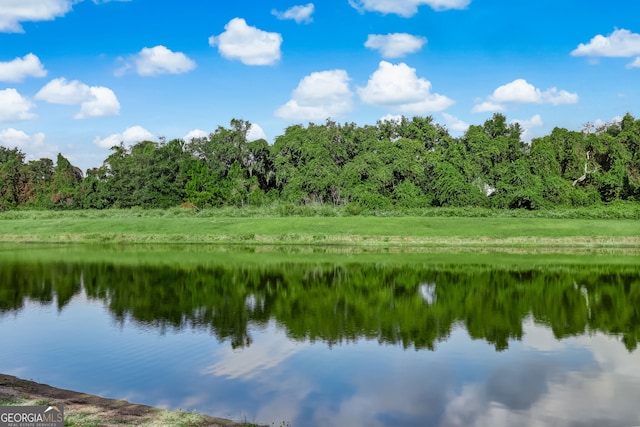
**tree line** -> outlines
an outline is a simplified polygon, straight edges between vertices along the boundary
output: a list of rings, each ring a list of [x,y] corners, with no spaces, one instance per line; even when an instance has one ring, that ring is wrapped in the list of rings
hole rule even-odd
[[[417,117],[378,122],[374,125],[339,124],[330,120],[323,124],[292,125],[270,145],[263,139],[248,142],[247,135],[252,124],[244,120],[232,119],[228,128],[220,126],[206,138],[143,141],[128,147],[122,144],[113,147],[101,166],[82,172],[59,153],[55,162],[46,158],[28,161],[19,149],[0,146],[0,210],[20,208],[57,209],[164,208],[182,205],[200,208],[227,206],[258,206],[278,202],[301,205],[315,203],[346,207],[353,212],[441,206],[539,209],[554,206],[586,206],[618,200],[640,201],[640,121],[628,113],[619,121],[596,127],[589,125],[579,132],[556,127],[550,134],[525,143],[519,123],[508,123],[504,115],[496,114],[481,125],[471,125],[462,137],[452,137],[446,128],[434,122],[433,117]]]

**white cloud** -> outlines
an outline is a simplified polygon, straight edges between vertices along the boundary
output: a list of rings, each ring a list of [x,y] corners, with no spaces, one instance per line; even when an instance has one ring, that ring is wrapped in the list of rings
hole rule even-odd
[[[137,54],[131,57],[122,68],[116,70],[116,75],[122,75],[129,69],[135,67],[137,73],[142,76],[153,76],[161,74],[179,74],[188,72],[196,68],[196,63],[182,52],[174,52],[162,45],[159,45],[152,48],[145,47]]]
[[[77,0],[5,0],[0,2],[0,32],[16,32],[18,33],[25,32],[19,22],[47,21],[64,15],[71,10],[72,6]]]
[[[627,63],[627,68],[640,68],[640,57],[636,57],[635,60],[628,64]]]
[[[252,123],[248,131],[247,136],[247,141],[254,141],[260,139],[268,139],[264,131],[258,124]],[[195,129],[188,132],[182,139],[186,142],[190,142],[194,139],[201,138],[208,138],[211,133],[199,129]]]
[[[31,109],[34,105],[33,103],[25,98],[14,88],[8,88],[0,91],[0,122],[10,122],[28,120],[36,118],[35,114],[31,113]]]
[[[535,87],[523,79],[517,79],[512,82],[499,87],[494,91],[490,98],[493,101],[499,103],[549,103],[554,105],[563,104],[570,104],[577,103],[579,98],[576,93],[570,93],[564,90],[559,90],[554,87],[547,90],[543,91]]]
[[[524,119],[517,119],[513,120],[513,122],[518,123],[524,128],[540,127],[544,125],[540,115],[536,114],[530,119],[522,120]]]
[[[364,45],[367,48],[379,50],[382,56],[386,58],[395,58],[404,56],[407,54],[419,51],[426,42],[427,44],[427,39],[423,37],[411,35],[406,33],[392,33],[394,34],[381,35],[369,34],[367,40]]]
[[[523,79],[518,79],[501,86],[494,90],[493,94],[488,97],[488,100],[474,106],[471,112],[503,111],[505,103],[521,103],[550,104],[554,105],[567,104],[574,104],[578,102],[579,96],[575,93],[571,93],[565,90],[559,90],[555,87],[543,91],[529,83]]]
[[[24,30],[20,23],[23,22],[30,22],[49,21],[63,16],[71,10],[74,4],[82,2],[84,0],[2,0],[0,3],[0,32],[17,33],[23,33]],[[132,1],[130,0],[92,0],[96,4],[106,3],[112,1]]]
[[[194,129],[196,130],[192,130],[185,135],[182,139],[186,142],[190,142],[194,139],[202,138],[210,136],[209,135],[209,133],[199,129]]]
[[[203,373],[232,378],[239,378],[245,380],[255,379],[279,366],[288,358],[309,346],[309,343],[299,343],[291,340],[282,333],[272,333],[257,334],[251,345],[239,350],[231,348],[231,346],[222,347],[217,350],[215,357],[216,363],[205,368]],[[276,330],[275,323],[271,321],[267,326],[270,332]]]
[[[112,90],[105,87],[98,87],[92,86],[90,88],[91,98],[81,104],[81,111],[73,117],[78,119],[118,115],[120,110],[120,104]]]
[[[542,92],[541,103],[549,103],[553,105],[568,104],[574,104],[579,101],[579,97],[577,93],[571,93],[565,90],[559,90],[554,87]]]
[[[542,352],[547,352],[563,350],[567,347],[567,343],[559,340],[555,337],[552,330],[544,327],[537,326],[532,316],[523,321],[523,327],[524,333],[521,340],[524,347],[527,348]]]
[[[37,56],[32,53],[30,53],[21,58],[15,58],[14,60],[6,62],[0,62],[0,81],[13,82],[20,82],[27,77],[42,77],[46,76],[47,72]]]
[[[353,94],[349,87],[348,81],[350,80],[346,71],[342,70],[331,70],[327,71],[314,72],[302,79],[292,94],[291,98],[287,103],[276,110],[275,115],[285,119],[317,121],[341,115],[350,111],[352,107],[352,98]]]
[[[403,113],[422,114],[444,110],[454,104],[453,100],[443,95],[431,93],[431,84],[427,79],[417,77],[416,70],[403,63],[395,65],[385,61],[381,61],[378,68],[370,77],[366,87],[359,87],[358,92],[363,103],[393,108]]]
[[[387,114],[386,115],[380,118],[379,121],[384,122],[401,123],[403,118],[403,115],[399,115]]]
[[[210,36],[209,43],[212,47],[217,45],[219,53],[224,57],[231,60],[239,60],[246,65],[269,65],[273,64],[279,60],[281,56],[280,46],[282,42],[282,36],[278,33],[267,32],[251,26],[248,26],[245,20],[241,18],[234,18],[225,25],[225,31],[218,36]]]
[[[447,127],[453,131],[460,132],[466,132],[470,125],[457,117],[446,113],[442,114],[446,122]]]
[[[369,11],[374,11],[386,14],[396,14],[403,17],[410,17],[414,15],[418,12],[418,7],[422,5],[428,5],[437,11],[441,11],[451,9],[463,9],[471,3],[471,0],[349,0],[349,4],[360,12]]]
[[[578,47],[571,52],[571,56],[586,56],[609,57],[630,57],[640,55],[640,34],[633,33],[625,29],[618,29],[607,36],[597,35],[591,39],[589,43],[585,44],[579,44]]]
[[[267,140],[267,137],[264,131],[261,126],[257,125],[259,124],[252,123],[247,134],[247,141],[253,141],[261,139]]]
[[[523,131],[521,136],[522,140],[526,141],[530,141],[532,137],[532,129],[535,128],[544,126],[544,122],[542,120],[540,115],[536,114],[529,119],[515,119],[510,123],[518,123]]]
[[[79,81],[75,80],[68,82],[63,78],[59,78],[51,81],[40,90],[36,95],[36,99],[55,104],[70,105],[80,104],[81,108],[80,112],[73,117],[77,119],[118,115],[120,110],[120,105],[115,95],[111,89],[99,86],[89,86]]]
[[[54,145],[50,145],[45,142],[45,133],[37,133],[32,135],[28,135],[23,131],[12,128],[8,128],[6,129],[0,130],[0,145],[7,147],[17,147],[26,154],[27,160],[36,160],[42,158],[55,158],[55,157],[59,151],[58,147]]]
[[[623,118],[622,116],[615,116],[609,121],[605,121],[599,118],[593,121],[593,126],[596,130],[605,126],[609,126],[615,124],[619,124],[622,122]]]
[[[494,383],[466,383],[447,401],[440,426],[447,427],[468,425],[481,426],[542,426],[551,425],[565,427],[577,425],[638,425],[639,420],[636,400],[619,397],[635,395],[639,378],[637,366],[640,361],[640,353],[627,351],[616,336],[608,336],[602,333],[592,333],[584,336],[565,338],[558,342],[549,330],[540,345],[536,342],[532,347],[546,352],[566,348],[567,352],[586,353],[588,362],[569,369],[565,373],[557,375],[559,367],[553,356],[546,360],[525,361],[512,368],[510,363],[490,369],[486,374]],[[523,371],[522,382],[507,382],[499,380],[515,370]],[[523,341],[526,346],[531,347],[528,337],[540,326],[535,326],[523,324],[524,334]],[[528,387],[518,386],[526,381]]]
[[[492,101],[499,103],[513,102],[516,103],[537,103],[541,98],[541,91],[523,79],[517,79],[512,82],[501,86],[494,90],[493,94],[490,97]]]
[[[484,101],[474,106],[471,111],[474,113],[485,112],[493,112],[502,111],[504,110],[504,106],[488,101]]]
[[[86,100],[89,97],[90,87],[76,80],[68,82],[63,77],[49,81],[36,95],[36,99],[43,100],[50,103],[68,105],[80,104]]]
[[[312,22],[312,15],[314,11],[314,3],[309,3],[306,5],[300,5],[294,6],[290,8],[283,12],[273,9],[271,13],[279,19],[284,20],[295,20],[296,23],[308,23]]]
[[[156,137],[151,132],[140,126],[133,126],[126,129],[124,132],[108,136],[105,138],[96,137],[93,143],[103,148],[110,148],[119,145],[121,142],[127,145],[135,144],[141,141],[150,140],[154,140]]]

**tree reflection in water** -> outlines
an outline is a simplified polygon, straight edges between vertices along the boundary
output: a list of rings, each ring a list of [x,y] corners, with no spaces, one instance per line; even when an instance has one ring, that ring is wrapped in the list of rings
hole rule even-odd
[[[27,300],[57,305],[60,310],[76,295],[84,290],[89,298],[103,301],[117,321],[132,320],[146,327],[159,329],[208,328],[221,340],[228,340],[233,348],[251,346],[250,325],[265,325],[272,319],[283,327],[292,340],[322,341],[330,345],[366,338],[407,348],[433,349],[438,342],[445,341],[456,326],[462,325],[473,339],[481,339],[493,344],[498,351],[508,348],[509,340],[520,340],[523,334],[523,323],[529,319],[549,327],[557,339],[597,331],[621,337],[628,351],[636,349],[640,330],[640,270],[636,267],[574,267],[517,271],[479,267],[447,267],[386,266],[374,264],[317,265],[296,263],[265,266],[224,266],[187,268],[156,266],[128,266],[100,263],[42,263],[14,262],[2,264],[0,271],[0,314],[20,310]]]

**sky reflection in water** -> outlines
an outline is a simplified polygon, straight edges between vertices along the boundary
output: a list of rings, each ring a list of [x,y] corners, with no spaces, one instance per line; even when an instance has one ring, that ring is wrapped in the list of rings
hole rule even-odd
[[[464,325],[458,321],[445,340],[436,342],[434,351],[379,342],[376,338],[358,338],[330,344],[321,339],[292,339],[286,326],[273,319],[248,324],[249,345],[232,346],[230,338],[223,338],[198,325],[175,327],[142,322],[129,315],[116,319],[106,300],[89,297],[83,289],[59,310],[55,302],[44,304],[27,300],[19,310],[0,311],[0,334],[6,344],[0,354],[0,372],[65,388],[174,409],[196,410],[211,415],[278,425],[284,420],[292,426],[549,426],[619,426],[640,424],[640,412],[634,396],[640,396],[640,352],[627,350],[619,337],[598,331],[557,339],[549,326],[535,324],[531,315],[522,323],[522,340],[509,339],[506,351],[496,351],[496,345],[481,339],[471,339]]]

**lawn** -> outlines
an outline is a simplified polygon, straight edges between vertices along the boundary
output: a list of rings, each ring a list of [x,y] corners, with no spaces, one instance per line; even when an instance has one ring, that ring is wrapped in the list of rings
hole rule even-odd
[[[468,217],[410,216],[290,216],[256,216],[244,217],[203,215],[196,212],[123,210],[57,212],[47,211],[16,211],[0,213],[0,242],[28,242],[137,243],[234,243],[264,245],[269,244],[329,244],[367,246],[411,246],[486,247],[499,246],[533,248],[537,247],[596,248],[615,247],[640,248],[640,221],[636,219],[590,219],[557,217],[497,216]]]

